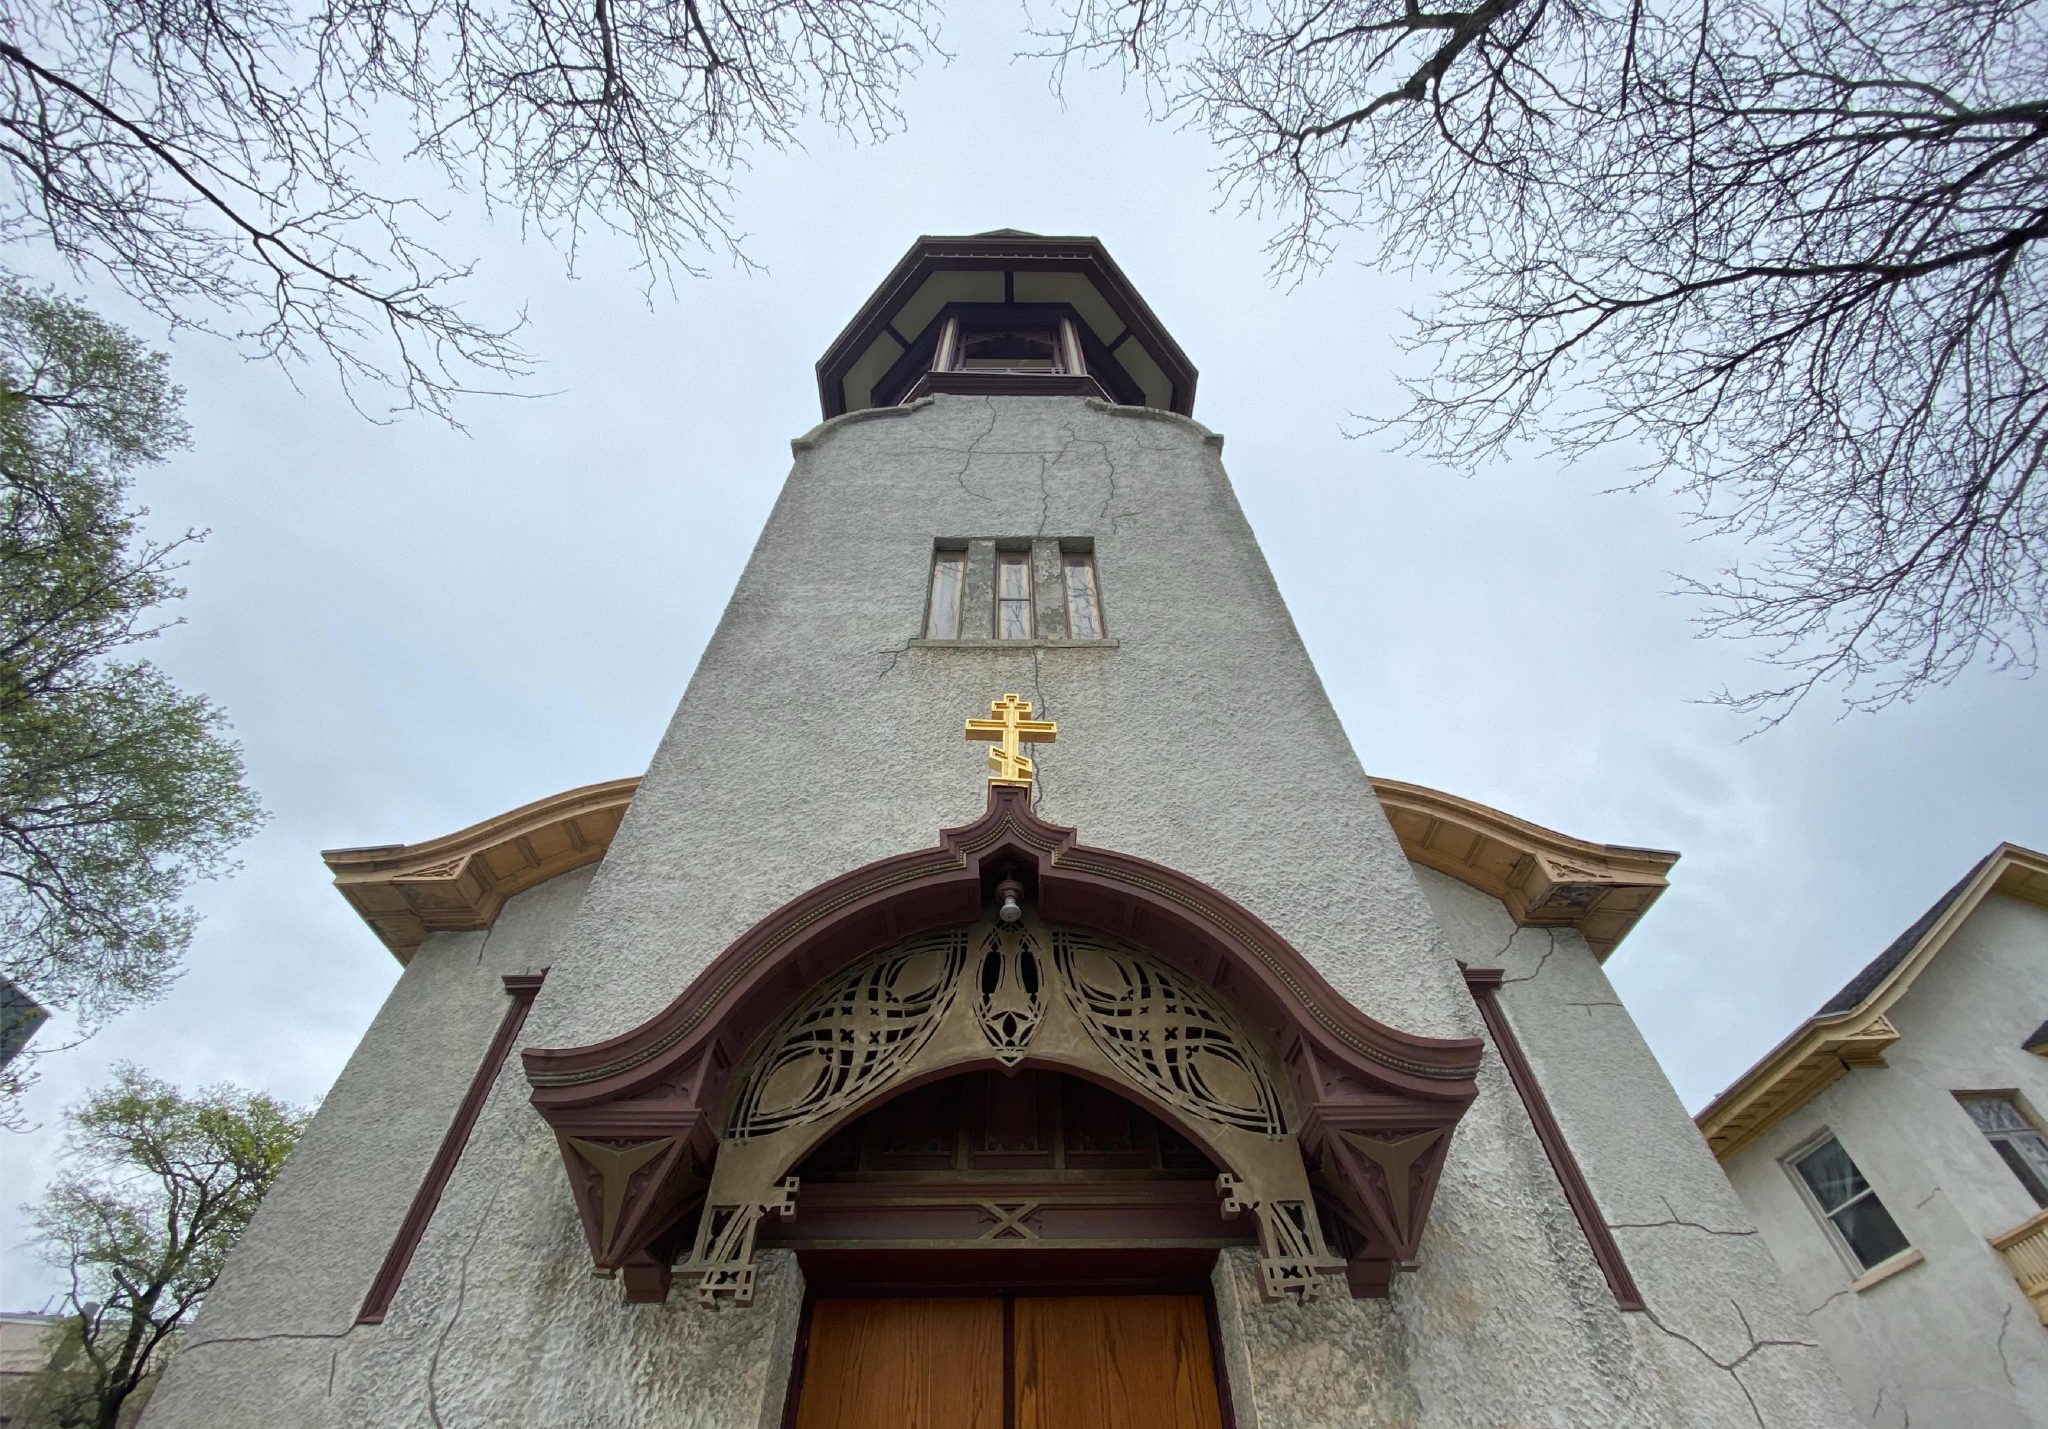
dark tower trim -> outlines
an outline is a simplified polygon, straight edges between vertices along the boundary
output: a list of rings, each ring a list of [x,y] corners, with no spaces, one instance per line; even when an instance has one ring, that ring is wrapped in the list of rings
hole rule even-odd
[[[826,418],[932,391],[1107,395],[1114,401],[1192,415],[1198,372],[1095,237],[1048,237],[1005,231],[982,235],[920,238],[816,363],[822,411]],[[970,373],[933,374],[934,380],[905,382],[899,365],[921,359],[928,370],[945,310],[1044,307],[1049,304],[1072,304],[1093,380],[1074,373],[1005,374],[1006,382]],[[932,281],[950,274],[987,274],[986,281]]]

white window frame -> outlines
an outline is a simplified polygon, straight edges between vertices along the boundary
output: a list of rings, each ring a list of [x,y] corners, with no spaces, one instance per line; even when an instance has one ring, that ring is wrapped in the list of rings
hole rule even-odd
[[[966,619],[968,550],[965,544],[950,544],[934,543],[928,574],[927,599],[921,633],[925,639],[958,640],[963,633]],[[949,632],[934,631],[933,618],[938,588],[938,572],[941,564],[957,562],[959,570],[959,584],[954,604],[953,629]]]
[[[2020,1118],[2037,1135],[2048,1141],[2048,1130],[2025,1097],[2015,1088],[1956,1089],[1952,1094],[1958,1103],[1987,1100],[2002,1101],[2012,1106]],[[1970,1116],[1971,1127],[1982,1139],[1994,1158],[2031,1199],[2033,1194],[2021,1177],[1996,1150],[1996,1143],[2016,1134],[2011,1132],[1994,1132],[1983,1127]],[[1968,1108],[1959,1105],[1965,1116],[1969,1117]]]
[[[1780,1164],[1854,1280],[1860,1280],[1883,1267],[1918,1253],[1904,1229],[1878,1192],[1875,1184],[1836,1133],[1824,1126],[1780,1159]],[[1831,1217],[1867,1196],[1875,1198],[1905,1242],[1905,1246],[1886,1259],[1869,1265],[1863,1263]],[[1830,1141],[1835,1142],[1867,1185],[1864,1192],[1834,1208],[1833,1213],[1822,1207],[1798,1164]]]
[[[1108,638],[1106,614],[1101,592],[1101,579],[1094,549],[1081,547],[1069,548],[1063,546],[1059,552],[1063,593],[1069,639],[1103,640]],[[1074,587],[1069,562],[1084,562],[1087,571],[1096,627],[1094,634],[1084,637],[1076,635],[1074,629]]]
[[[1034,550],[1030,548],[1006,548],[999,545],[996,549],[992,584],[991,639],[1022,645],[1037,639],[1037,587]],[[1003,632],[1002,614],[1005,603],[1002,576],[1005,563],[1013,560],[1020,561],[1024,574],[1024,594],[1021,599],[1025,615],[1025,630],[1021,636],[1006,636]]]

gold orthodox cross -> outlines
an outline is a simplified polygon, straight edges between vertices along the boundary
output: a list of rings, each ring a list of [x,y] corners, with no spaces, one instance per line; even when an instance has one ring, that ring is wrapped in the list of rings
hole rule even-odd
[[[1023,743],[1050,743],[1056,741],[1056,725],[1053,721],[1031,719],[1032,703],[1007,692],[1001,699],[991,702],[989,719],[969,719],[965,721],[965,739],[972,741],[994,741],[994,746],[988,751],[989,785],[1031,788],[1034,776],[1033,761],[1020,750]]]

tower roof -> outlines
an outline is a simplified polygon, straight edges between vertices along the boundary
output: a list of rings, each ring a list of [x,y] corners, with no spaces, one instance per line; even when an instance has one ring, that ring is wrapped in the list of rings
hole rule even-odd
[[[900,370],[927,360],[944,315],[961,309],[1069,309],[1091,354],[1090,371],[1100,371],[1124,401],[1191,416],[1198,372],[1096,238],[1087,236],[1050,237],[1004,228],[977,235],[920,237],[816,363],[822,408],[826,418],[880,404],[875,391],[900,386]]]

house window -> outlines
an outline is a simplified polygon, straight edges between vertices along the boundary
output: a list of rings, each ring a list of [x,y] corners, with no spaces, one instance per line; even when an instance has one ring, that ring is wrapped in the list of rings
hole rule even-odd
[[[1104,638],[1104,626],[1093,553],[1069,551],[1061,555],[1066,591],[1069,637],[1078,640],[1096,640]]]
[[[2030,1120],[2013,1095],[2005,1093],[1977,1094],[1957,1094],[1966,1111],[2040,1207],[2048,1207],[2048,1137]]]
[[[934,552],[924,636],[930,639],[956,639],[960,637],[967,553],[965,549],[939,549]]]
[[[1031,640],[1034,634],[1031,553],[1024,550],[999,550],[996,554],[996,587],[995,636],[1003,640]]]
[[[1861,1273],[1909,1249],[1908,1242],[1889,1213],[1839,1142],[1831,1136],[1793,1160],[1793,1165],[1814,1206]]]

